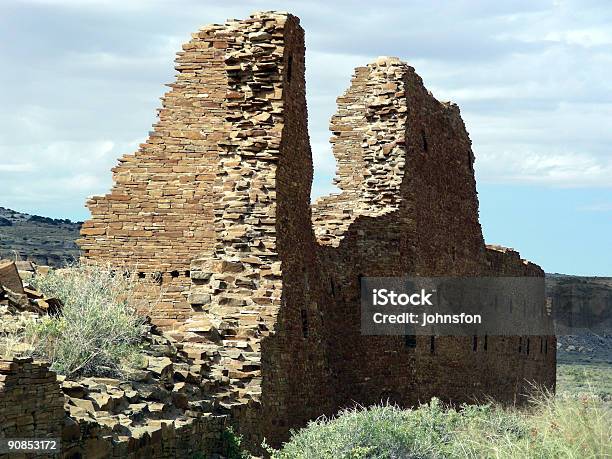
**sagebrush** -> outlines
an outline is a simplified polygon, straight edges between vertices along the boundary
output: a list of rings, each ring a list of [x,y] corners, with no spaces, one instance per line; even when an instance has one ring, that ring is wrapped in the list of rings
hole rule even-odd
[[[65,375],[116,375],[122,373],[126,367],[139,360],[139,345],[146,330],[146,318],[138,313],[134,307],[135,293],[138,283],[128,272],[117,272],[109,266],[87,263],[81,263],[62,270],[52,270],[45,274],[36,274],[31,281],[32,285],[48,296],[60,299],[64,303],[61,315],[54,317],[45,317],[29,326],[26,332],[29,341],[34,345],[34,354],[50,361],[52,370]]]
[[[331,419],[323,418],[310,423],[308,427],[292,434],[291,440],[279,451],[269,450],[274,459],[334,459],[343,458],[358,459],[493,458],[573,458],[577,459],[612,457],[610,413],[602,402],[595,397],[563,397],[543,394],[533,399],[528,409],[505,408],[493,404],[475,405],[464,405],[459,408],[445,407],[436,399],[414,410],[403,410],[391,404],[348,410]]]

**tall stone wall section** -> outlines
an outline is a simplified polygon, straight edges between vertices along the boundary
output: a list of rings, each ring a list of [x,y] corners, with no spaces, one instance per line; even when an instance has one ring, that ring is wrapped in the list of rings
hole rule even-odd
[[[183,326],[187,331],[202,330],[204,337],[193,347],[210,350],[211,328],[215,331],[218,358],[210,367],[219,384],[215,395],[220,405],[231,412],[246,442],[257,450],[264,438],[275,444],[285,440],[289,427],[303,424],[320,413],[329,398],[320,395],[330,389],[319,308],[324,300],[320,291],[321,279],[317,267],[315,238],[311,226],[309,199],[313,170],[306,121],[304,32],[293,15],[252,15],[251,20],[235,24],[241,31],[240,39],[229,41],[225,60],[228,79],[227,120],[231,123],[229,140],[221,142],[221,162],[215,187],[219,199],[215,211],[216,246],[213,256],[194,259],[191,269],[194,284],[190,298],[197,313]]]
[[[141,144],[136,154],[123,156],[113,171],[114,186],[109,194],[91,198],[87,203],[93,217],[84,223],[79,243],[86,258],[127,267],[140,277],[152,278],[161,288],[147,292],[145,296],[155,301],[161,296],[161,301],[151,313],[159,326],[171,327],[176,321],[190,316],[191,310],[185,296],[191,284],[189,269],[195,254],[212,253],[214,244],[213,211],[217,198],[213,190],[218,164],[218,143],[226,134],[224,104],[227,88],[227,79],[225,71],[225,26],[213,25],[197,31],[176,58],[177,78],[163,98],[158,121],[146,142]]]
[[[502,401],[513,402],[528,392],[530,380],[554,388],[555,361],[553,337],[533,337],[528,339],[547,341],[547,346],[532,345],[527,354],[526,337],[388,337],[362,336],[360,329],[360,277],[413,275],[434,276],[543,276],[541,269],[520,259],[516,252],[485,248],[478,217],[478,206],[470,141],[456,105],[439,102],[427,91],[413,69],[393,58],[382,58],[365,68],[356,69],[351,86],[338,101],[338,113],[331,122],[333,151],[339,165],[335,181],[344,192],[319,199],[313,205],[313,218],[322,268],[329,280],[329,300],[324,311],[330,365],[334,378],[335,409],[355,401],[368,405],[386,399],[407,407],[436,395],[446,401],[470,402],[490,396]],[[392,152],[393,138],[402,139],[405,161],[403,167],[377,175],[374,171],[381,170],[372,151]],[[389,118],[384,126],[371,117],[366,108],[375,107]],[[392,205],[385,205],[379,193],[387,187],[394,189]],[[348,166],[348,157],[357,158],[352,168]],[[397,125],[402,125],[402,136],[397,134]],[[380,88],[390,88],[387,94]]]
[[[330,139],[337,162],[337,174],[333,182],[343,191],[338,195],[332,195],[320,199],[314,204],[313,220],[315,233],[320,243],[337,247],[350,225],[360,216],[378,217],[398,210],[403,197],[400,191],[406,162],[406,150],[405,134],[408,112],[405,95],[404,78],[408,69],[396,58],[379,58],[377,62],[364,67],[357,68],[350,87],[338,100],[338,111],[332,118],[330,126],[333,135]]]
[[[178,56],[178,81],[164,99],[159,124],[135,156],[126,156],[115,170],[113,192],[89,202],[93,219],[85,224],[81,243],[87,257],[117,264],[138,262],[142,272],[161,281],[158,290],[144,293],[152,300],[161,293],[165,298],[152,316],[182,340],[187,354],[209,372],[204,379],[216,410],[229,414],[248,446],[257,452],[264,438],[276,447],[289,437],[289,429],[303,426],[308,420],[357,402],[365,405],[389,399],[406,407],[434,396],[453,402],[469,402],[489,396],[511,403],[527,390],[528,379],[554,388],[555,337],[537,337],[543,345],[527,348],[523,337],[385,337],[360,335],[360,279],[365,276],[483,276],[487,275],[542,276],[541,268],[521,260],[517,252],[485,246],[479,222],[471,143],[457,106],[435,100],[413,69],[396,58],[382,58],[356,70],[350,88],[338,100],[338,112],[331,121],[333,151],[338,161],[337,183],[342,192],[308,204],[313,170],[308,136],[304,73],[304,36],[297,17],[270,12],[201,29]]]

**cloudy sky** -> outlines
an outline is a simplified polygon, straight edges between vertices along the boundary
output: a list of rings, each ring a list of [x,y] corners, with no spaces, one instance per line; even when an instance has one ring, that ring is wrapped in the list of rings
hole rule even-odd
[[[257,10],[287,10],[299,16],[306,31],[309,121],[316,166],[313,197],[332,191],[331,180],[336,167],[328,143],[328,121],[335,109],[335,98],[346,89],[353,69],[381,55],[397,55],[414,66],[436,98],[458,102],[473,142],[485,240],[513,247],[548,271],[590,275],[612,275],[612,4],[605,0],[512,1],[464,0],[427,2],[419,1],[313,1],[91,0],[1,0],[0,5],[0,206],[42,215],[83,220],[89,215],[83,204],[88,195],[105,193],[111,185],[110,169],[120,155],[132,151],[146,138],[162,95],[174,76],[174,54],[199,26],[232,18],[242,18]]]

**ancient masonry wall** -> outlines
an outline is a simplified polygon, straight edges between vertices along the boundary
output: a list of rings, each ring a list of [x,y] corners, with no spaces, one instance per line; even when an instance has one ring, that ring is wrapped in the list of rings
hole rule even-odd
[[[338,111],[332,118],[330,126],[333,135],[330,139],[337,162],[337,174],[333,182],[343,191],[338,195],[334,194],[317,200],[313,207],[313,221],[315,234],[321,244],[337,246],[350,225],[360,216],[378,217],[398,210],[403,197],[400,192],[406,161],[405,131],[408,113],[407,100],[405,96],[404,79],[408,68],[396,58],[380,58],[376,63],[356,69],[349,89],[338,100]]]
[[[63,413],[63,395],[58,384],[54,373],[49,370],[46,364],[35,364],[29,359],[16,359],[12,361],[0,360],[0,438],[60,438]]]
[[[213,210],[218,197],[212,192],[218,166],[218,143],[225,135],[225,109],[223,105],[226,96],[227,86],[224,57],[225,53],[224,26],[214,25],[199,30],[177,55],[176,62],[177,78],[163,98],[158,121],[146,142],[140,146],[136,154],[123,156],[113,171],[114,186],[109,194],[91,198],[87,203],[93,217],[84,223],[79,243],[86,258],[109,262],[117,266],[124,265],[142,277],[153,278],[161,287],[145,293],[145,297],[156,300],[161,296],[162,300],[151,313],[159,326],[168,327],[190,316],[191,310],[185,296],[190,286],[190,264],[195,254],[211,253],[214,245]]]
[[[544,276],[537,266],[522,261],[516,252],[485,249],[478,218],[478,205],[474,177],[471,144],[456,105],[435,101],[413,69],[393,58],[386,58],[356,70],[351,87],[338,101],[339,109],[337,117],[332,118],[333,150],[339,164],[336,181],[345,190],[339,195],[321,198],[313,204],[313,219],[320,248],[321,262],[331,285],[325,310],[330,365],[334,376],[335,407],[345,406],[355,400],[366,404],[388,399],[407,407],[434,395],[448,401],[469,402],[489,396],[511,403],[528,391],[528,380],[554,387],[555,362],[553,337],[532,337],[531,340],[548,340],[547,346],[532,345],[527,353],[526,337],[367,337],[360,334],[359,280],[362,276],[439,275]],[[369,216],[381,208],[381,199],[371,198],[387,184],[389,173],[377,175],[376,156],[364,153],[374,150],[390,151],[394,137],[405,140],[405,166],[397,171],[402,178],[395,196],[398,206],[387,205],[387,212],[373,219]],[[386,110],[387,124],[383,126],[368,116],[367,101],[375,100],[379,111],[393,104],[408,110]],[[403,138],[389,130],[394,118],[406,130]],[[345,157],[359,158],[354,167],[342,166]],[[399,90],[386,93],[380,89],[394,84]],[[346,95],[360,93],[361,104]]]
[[[82,419],[78,420],[71,416],[59,383],[54,372],[49,371],[48,364],[24,358],[10,360],[0,360],[0,438],[55,438],[61,440],[61,453],[53,457],[68,458],[80,457],[91,458],[173,458],[180,459],[200,454],[206,457],[214,453],[224,453],[222,433],[226,426],[224,417],[204,417],[192,419],[180,426],[161,422],[157,425],[147,425],[139,437],[119,437],[119,440],[112,440],[112,432],[103,426]],[[0,454],[0,458],[8,458],[16,456]]]
[[[304,69],[304,34],[297,19],[291,15],[252,15],[251,20],[237,24],[241,31],[241,39],[229,40],[226,57],[228,81],[227,120],[231,123],[229,140],[222,142],[221,162],[215,188],[220,198],[215,209],[215,229],[218,236],[213,256],[194,260],[191,268],[194,285],[190,298],[197,312],[185,325],[186,330],[214,328],[217,333],[219,359],[212,364],[211,372],[220,383],[216,397],[220,404],[231,411],[247,443],[258,447],[264,437],[275,444],[285,439],[289,426],[301,425],[322,411],[329,398],[320,396],[329,389],[319,310],[323,298],[319,290],[320,280],[316,260],[315,241],[310,222],[309,197],[313,171],[307,130]],[[207,348],[206,340],[200,340],[201,348]]]
[[[312,158],[308,141],[304,73],[304,36],[297,17],[269,12],[200,29],[177,57],[178,79],[164,99],[156,130],[134,156],[126,156],[114,171],[115,184],[110,194],[90,200],[92,219],[84,225],[82,245],[86,257],[120,265],[138,263],[138,271],[159,281],[159,289],[143,293],[152,300],[162,293],[163,303],[152,313],[154,320],[184,342],[186,353],[207,371],[205,382],[217,410],[230,413],[246,443],[256,452],[264,438],[275,447],[288,438],[290,428],[302,427],[308,420],[357,402],[365,405],[389,399],[407,407],[434,395],[456,403],[489,396],[511,403],[525,390],[528,379],[554,388],[555,368],[554,337],[539,337],[547,346],[525,346],[524,337],[366,337],[360,335],[359,282],[362,276],[443,275],[544,275],[538,267],[521,260],[517,252],[485,247],[479,223],[471,144],[456,105],[436,101],[413,69],[396,58],[382,58],[356,71],[349,89],[338,100],[338,112],[331,121],[333,151],[339,163],[336,181],[342,192],[308,203],[312,181]]]

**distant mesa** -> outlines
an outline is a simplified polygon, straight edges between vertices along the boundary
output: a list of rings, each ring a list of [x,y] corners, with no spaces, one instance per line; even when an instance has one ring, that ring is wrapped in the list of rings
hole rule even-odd
[[[80,253],[75,241],[78,237],[82,222],[73,222],[68,219],[57,219],[19,212],[0,206],[0,258],[15,260],[29,260],[41,265],[60,267],[72,262],[80,257]]]

